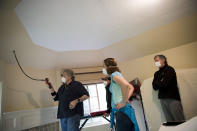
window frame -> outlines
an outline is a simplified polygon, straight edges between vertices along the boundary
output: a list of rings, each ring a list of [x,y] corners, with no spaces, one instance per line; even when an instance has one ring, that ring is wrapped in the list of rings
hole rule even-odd
[[[100,103],[101,105],[100,101],[98,89],[98,84],[103,84],[103,82],[97,82],[95,83],[91,83],[83,84],[85,88],[89,91],[89,88],[91,88],[87,86],[91,85],[95,85],[96,89],[96,93],[98,95],[94,97],[97,97],[98,105],[98,110],[101,111],[101,108]],[[92,112],[91,107],[91,101],[90,103],[91,95],[88,100],[88,104],[90,113]],[[85,111],[85,110],[84,109],[84,111]]]

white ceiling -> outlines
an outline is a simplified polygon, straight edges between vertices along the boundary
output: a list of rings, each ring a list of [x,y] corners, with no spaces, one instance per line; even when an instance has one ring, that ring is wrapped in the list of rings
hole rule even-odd
[[[23,24],[34,44],[56,51],[66,51],[89,50],[93,50],[100,49],[126,39],[134,36],[141,33],[174,20],[183,15],[187,12],[195,9],[196,5],[196,0],[22,0],[15,9],[17,15]]]
[[[197,0],[122,0],[124,1],[116,0],[82,0],[63,1],[57,0],[54,1],[50,0],[0,0],[0,54],[0,61],[2,60],[7,63],[16,64],[12,51],[12,50],[16,50],[17,55],[20,62],[23,67],[43,68],[75,68],[97,66],[103,66],[103,60],[107,57],[114,57],[120,63],[138,58],[172,48],[173,48],[192,42],[197,41]],[[65,6],[65,8],[59,8]]]

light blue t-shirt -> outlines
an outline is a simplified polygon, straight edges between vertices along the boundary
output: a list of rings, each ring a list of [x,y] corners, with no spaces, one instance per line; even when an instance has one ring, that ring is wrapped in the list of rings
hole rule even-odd
[[[115,105],[119,103],[123,102],[123,98],[122,94],[121,87],[116,83],[115,82],[113,79],[114,76],[118,76],[123,77],[121,73],[117,72],[115,72],[111,74],[111,84],[109,89],[112,94],[112,103],[111,101],[112,105],[111,104],[112,108],[115,108]]]
[[[121,88],[113,79],[114,76],[119,76],[123,78],[122,74],[119,72],[115,72],[111,74],[111,84],[109,89],[112,94],[112,99],[111,103],[112,107],[112,111],[110,115],[111,125],[110,127],[113,128],[114,122],[114,116],[115,112],[120,111],[126,114],[133,123],[135,128],[135,131],[139,131],[139,127],[136,119],[134,110],[130,104],[128,103],[127,102],[126,106],[120,109],[119,110],[115,108],[116,106],[116,104],[123,102],[123,98]]]

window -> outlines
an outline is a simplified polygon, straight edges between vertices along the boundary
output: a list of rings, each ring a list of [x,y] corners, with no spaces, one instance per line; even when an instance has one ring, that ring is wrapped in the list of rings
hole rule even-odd
[[[84,102],[84,114],[90,114],[91,112],[102,111],[107,109],[106,97],[106,93],[105,86],[103,83],[98,83],[100,84],[93,84],[85,85],[85,87],[88,91],[90,95],[89,99],[85,101]]]
[[[88,91],[90,95],[89,99],[85,101],[84,102],[84,115],[89,115],[91,112],[102,111],[107,109],[106,94],[105,86],[104,83],[99,83],[97,84],[93,84],[85,85],[85,87]],[[101,117],[95,117],[97,118],[92,118],[88,120],[88,121],[85,125],[84,127],[89,127],[102,125],[107,124],[109,124],[110,123],[103,118]],[[81,125],[84,121],[85,120],[81,120]]]

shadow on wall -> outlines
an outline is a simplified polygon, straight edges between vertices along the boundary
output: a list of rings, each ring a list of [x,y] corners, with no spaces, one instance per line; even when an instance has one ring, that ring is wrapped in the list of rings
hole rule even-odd
[[[53,102],[54,102],[51,95],[50,90],[46,88],[47,89],[42,89],[40,92],[40,103],[41,107],[47,107],[52,106]]]
[[[0,129],[2,129],[2,94],[3,84],[0,80]]]
[[[18,90],[6,87],[8,88],[6,89],[8,89],[14,92],[26,94],[25,95],[30,105],[35,108],[40,108],[45,107],[54,106],[52,97],[51,96],[50,91],[48,89],[44,89],[40,91],[40,97],[39,102],[36,101],[38,101],[35,97],[37,96],[34,96],[34,94],[30,92],[26,92],[21,90]]]
[[[40,108],[40,106],[37,102],[32,95],[32,93],[25,93],[29,102],[32,106],[36,108]]]
[[[35,108],[40,108],[40,106],[33,96],[32,93],[27,92],[20,90],[18,90],[11,88],[8,87],[6,88],[12,91],[25,94],[25,95],[27,98],[27,99],[31,105]]]
[[[161,110],[162,108],[160,102],[160,100],[158,98],[158,91],[155,91],[152,87],[152,100],[154,104],[158,111],[160,111],[160,118],[161,118],[165,119],[163,120],[166,121],[163,111]]]

